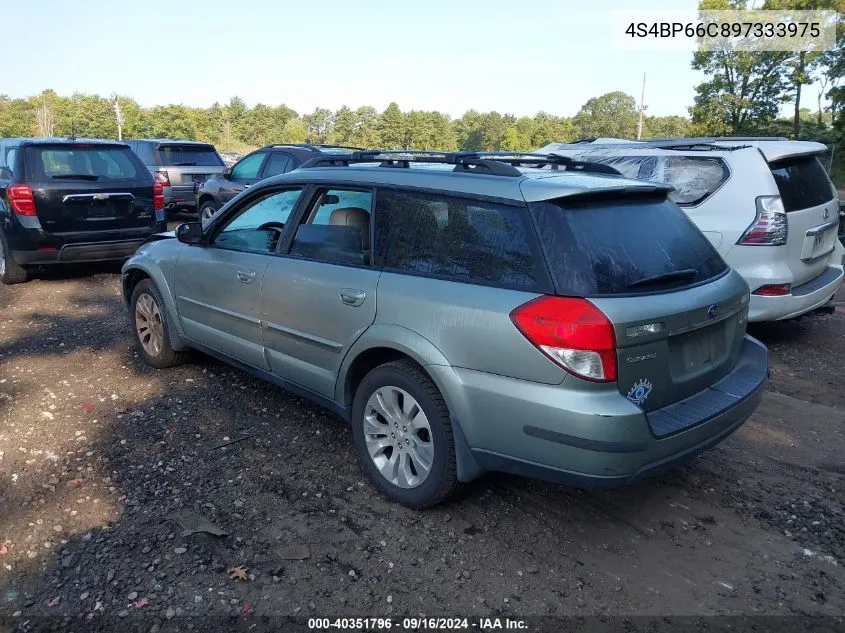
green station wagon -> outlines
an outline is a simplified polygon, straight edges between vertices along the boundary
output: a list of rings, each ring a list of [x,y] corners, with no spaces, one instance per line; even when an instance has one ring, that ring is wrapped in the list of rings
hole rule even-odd
[[[153,367],[165,368],[184,361],[189,350],[198,349],[324,405],[350,423],[362,467],[384,494],[409,507],[430,507],[485,471],[503,471],[575,485],[621,485],[693,456],[732,434],[757,408],[768,373],[767,348],[746,334],[749,288],[671,200],[666,185],[625,179],[606,166],[546,155],[365,151],[341,157],[318,157],[295,171],[260,182],[231,200],[209,222],[185,224],[144,244],[123,268],[123,293],[142,357]]]

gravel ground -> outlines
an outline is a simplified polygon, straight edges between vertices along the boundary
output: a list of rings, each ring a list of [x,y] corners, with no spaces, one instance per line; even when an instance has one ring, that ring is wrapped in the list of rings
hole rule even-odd
[[[736,435],[691,463],[658,478],[616,491],[585,491],[495,474],[471,484],[457,501],[425,512],[412,511],[384,500],[363,477],[354,459],[349,429],[335,416],[239,371],[204,358],[173,370],[155,371],[143,364],[134,350],[113,267],[75,269],[0,290],[0,615],[23,630],[45,621],[62,630],[110,630],[112,619],[156,631],[183,616],[492,615],[842,615],[845,611],[845,401],[841,373],[845,351],[845,312],[752,329],[771,347],[773,378],[760,409]],[[226,535],[185,530],[201,518]],[[244,579],[230,578],[229,569],[245,567]]]

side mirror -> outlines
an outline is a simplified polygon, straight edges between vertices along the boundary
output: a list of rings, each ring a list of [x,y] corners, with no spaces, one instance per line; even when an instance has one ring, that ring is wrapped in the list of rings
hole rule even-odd
[[[200,244],[203,239],[203,228],[201,222],[188,222],[178,226],[176,230],[176,236],[179,241],[186,244],[193,245]]]
[[[0,179],[5,180],[11,180],[13,177],[11,170],[7,167],[4,167],[0,168]]]
[[[230,179],[232,174],[232,169],[231,167],[227,167],[224,171],[222,176],[226,179]]]

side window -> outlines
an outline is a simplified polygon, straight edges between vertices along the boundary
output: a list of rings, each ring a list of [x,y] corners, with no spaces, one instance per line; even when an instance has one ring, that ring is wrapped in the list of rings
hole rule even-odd
[[[264,168],[263,177],[266,178],[287,172],[292,161],[290,156],[283,153],[275,152],[270,154],[266,164]]]
[[[696,205],[702,202],[716,191],[729,178],[729,170],[721,158],[679,156],[665,158],[665,166],[664,181],[676,188],[668,196],[672,201],[680,205]]]
[[[290,255],[322,261],[329,263],[369,265],[370,261],[370,222],[372,206],[372,193],[367,191],[332,189],[318,191],[304,222],[298,228],[291,246]]]
[[[232,170],[232,178],[236,180],[248,180],[257,178],[262,164],[267,152],[259,152],[251,155],[244,158],[235,165]]]
[[[524,208],[457,198],[411,192],[379,191],[375,213],[377,262],[390,269],[464,281],[530,290],[537,289],[541,278],[535,254],[530,244],[528,217]]]
[[[213,240],[213,245],[222,248],[260,253],[270,253],[275,251],[285,225],[301,194],[301,189],[293,189],[272,193],[251,203],[240,213],[226,224]]]
[[[7,168],[12,175],[15,176],[17,167],[18,147],[11,147],[6,150],[5,154],[5,158],[3,166]]]

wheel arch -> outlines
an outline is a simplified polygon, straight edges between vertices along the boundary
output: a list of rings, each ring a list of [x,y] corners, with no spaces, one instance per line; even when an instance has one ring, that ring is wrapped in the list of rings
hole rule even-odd
[[[171,345],[175,351],[183,351],[190,348],[182,340],[182,329],[178,317],[175,302],[165,278],[161,271],[145,266],[141,262],[124,265],[121,276],[122,293],[124,304],[128,312],[131,308],[131,299],[136,285],[145,279],[150,279],[156,286],[165,304],[163,307],[167,316],[169,328],[167,328]]]
[[[457,384],[457,377],[445,355],[430,341],[412,330],[396,325],[376,325],[370,327],[352,347],[343,360],[336,384],[335,399],[351,416],[351,404],[357,387],[369,371],[383,364],[397,360],[408,360],[417,366],[435,385],[443,396],[450,414],[454,437],[458,478],[462,481],[470,481],[484,472],[474,458],[461,423],[465,410],[459,388],[449,387]]]

